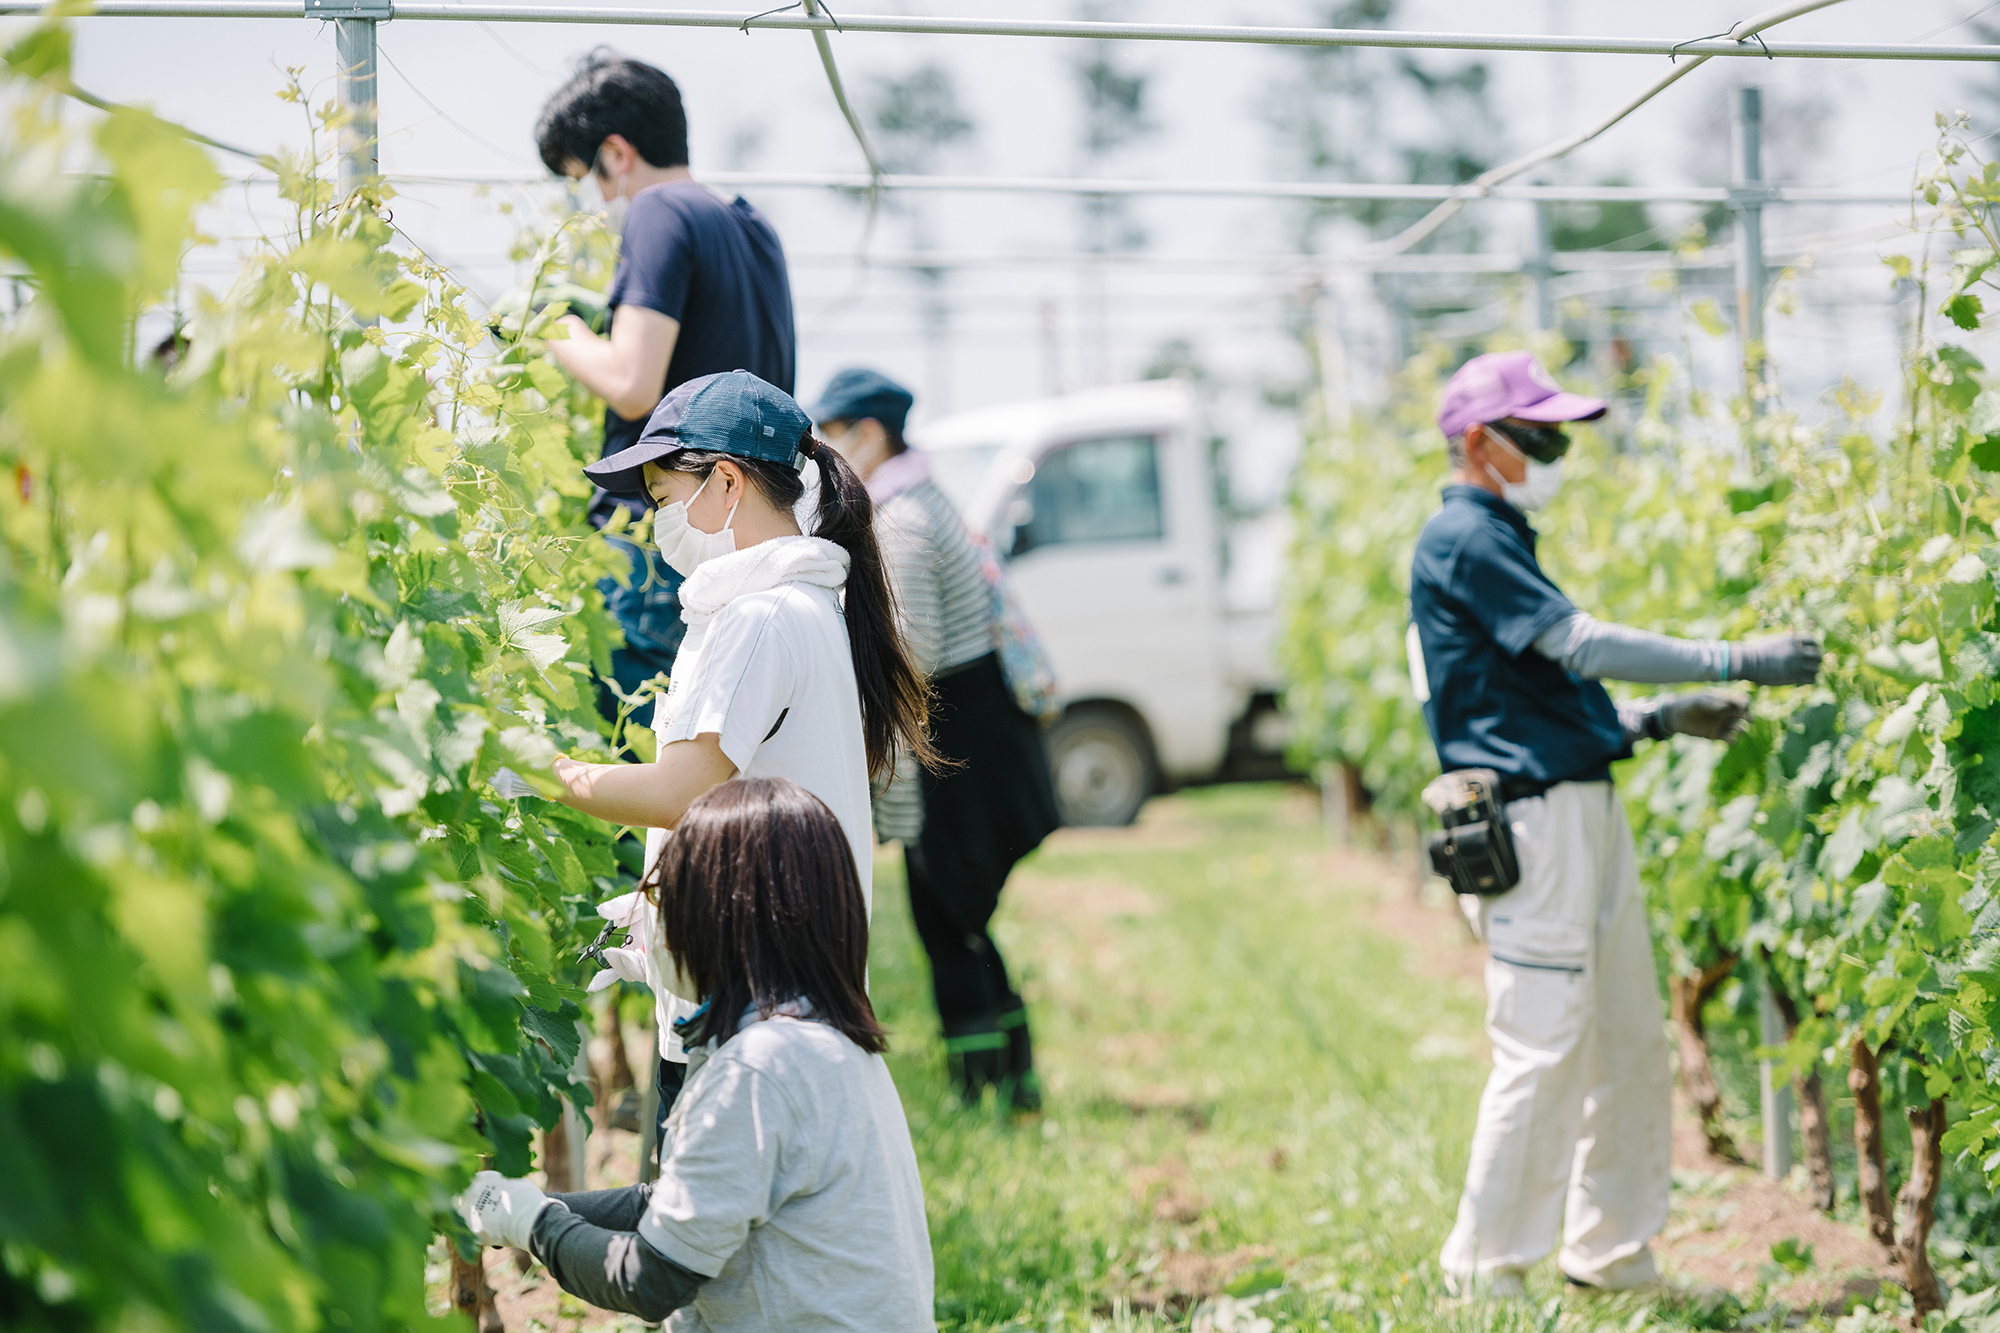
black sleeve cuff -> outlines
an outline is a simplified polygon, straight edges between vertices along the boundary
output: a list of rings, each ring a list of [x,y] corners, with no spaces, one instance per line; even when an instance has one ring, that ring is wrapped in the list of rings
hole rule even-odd
[[[559,1195],[538,1217],[531,1240],[530,1252],[544,1264],[563,1290],[599,1308],[637,1316],[649,1323],[661,1323],[667,1316],[691,1303],[705,1278],[661,1254],[632,1229],[597,1227],[571,1210]],[[630,1190],[592,1192],[626,1195]]]

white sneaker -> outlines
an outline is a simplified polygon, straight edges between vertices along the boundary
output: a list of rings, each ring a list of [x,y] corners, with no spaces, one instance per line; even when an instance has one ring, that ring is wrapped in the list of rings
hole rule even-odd
[[[1608,1292],[1629,1291],[1657,1285],[1661,1280],[1650,1248],[1644,1248],[1634,1254],[1606,1263],[1587,1275],[1573,1271],[1566,1265],[1560,1265],[1567,1284]]]
[[[1520,1270],[1509,1268],[1498,1268],[1481,1274],[1467,1275],[1445,1273],[1445,1284],[1448,1295],[1456,1300],[1489,1300],[1500,1301],[1523,1300],[1526,1296],[1524,1280]]]

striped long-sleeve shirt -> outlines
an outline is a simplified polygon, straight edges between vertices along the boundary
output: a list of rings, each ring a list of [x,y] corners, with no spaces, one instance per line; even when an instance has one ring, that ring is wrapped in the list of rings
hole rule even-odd
[[[951,502],[925,473],[922,478],[879,501],[876,511],[876,533],[899,605],[899,624],[915,665],[927,678],[949,673],[995,651],[993,595],[963,520]],[[894,779],[875,801],[875,821],[878,838],[912,840],[922,828],[922,805],[915,764],[902,756]]]

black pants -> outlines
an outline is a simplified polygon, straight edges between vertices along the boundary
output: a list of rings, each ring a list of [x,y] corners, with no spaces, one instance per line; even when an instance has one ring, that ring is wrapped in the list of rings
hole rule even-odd
[[[1021,1009],[1022,1001],[1011,985],[1003,959],[988,930],[990,918],[974,920],[965,917],[965,903],[948,897],[948,888],[937,883],[929,872],[921,846],[906,847],[905,858],[913,922],[930,960],[935,1001],[946,1037],[991,1026],[997,1018]]]
[[[655,1141],[652,1160],[657,1169],[662,1159],[665,1122],[675,1102],[683,1089],[688,1066],[684,1063],[660,1059],[656,1061],[656,1084],[657,1096]]]

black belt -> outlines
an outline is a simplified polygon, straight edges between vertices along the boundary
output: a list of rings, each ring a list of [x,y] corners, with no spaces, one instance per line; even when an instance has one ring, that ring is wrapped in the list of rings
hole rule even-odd
[[[1509,777],[1502,780],[1500,788],[1501,801],[1505,803],[1527,799],[1543,795],[1558,783],[1554,782],[1515,777]]]

